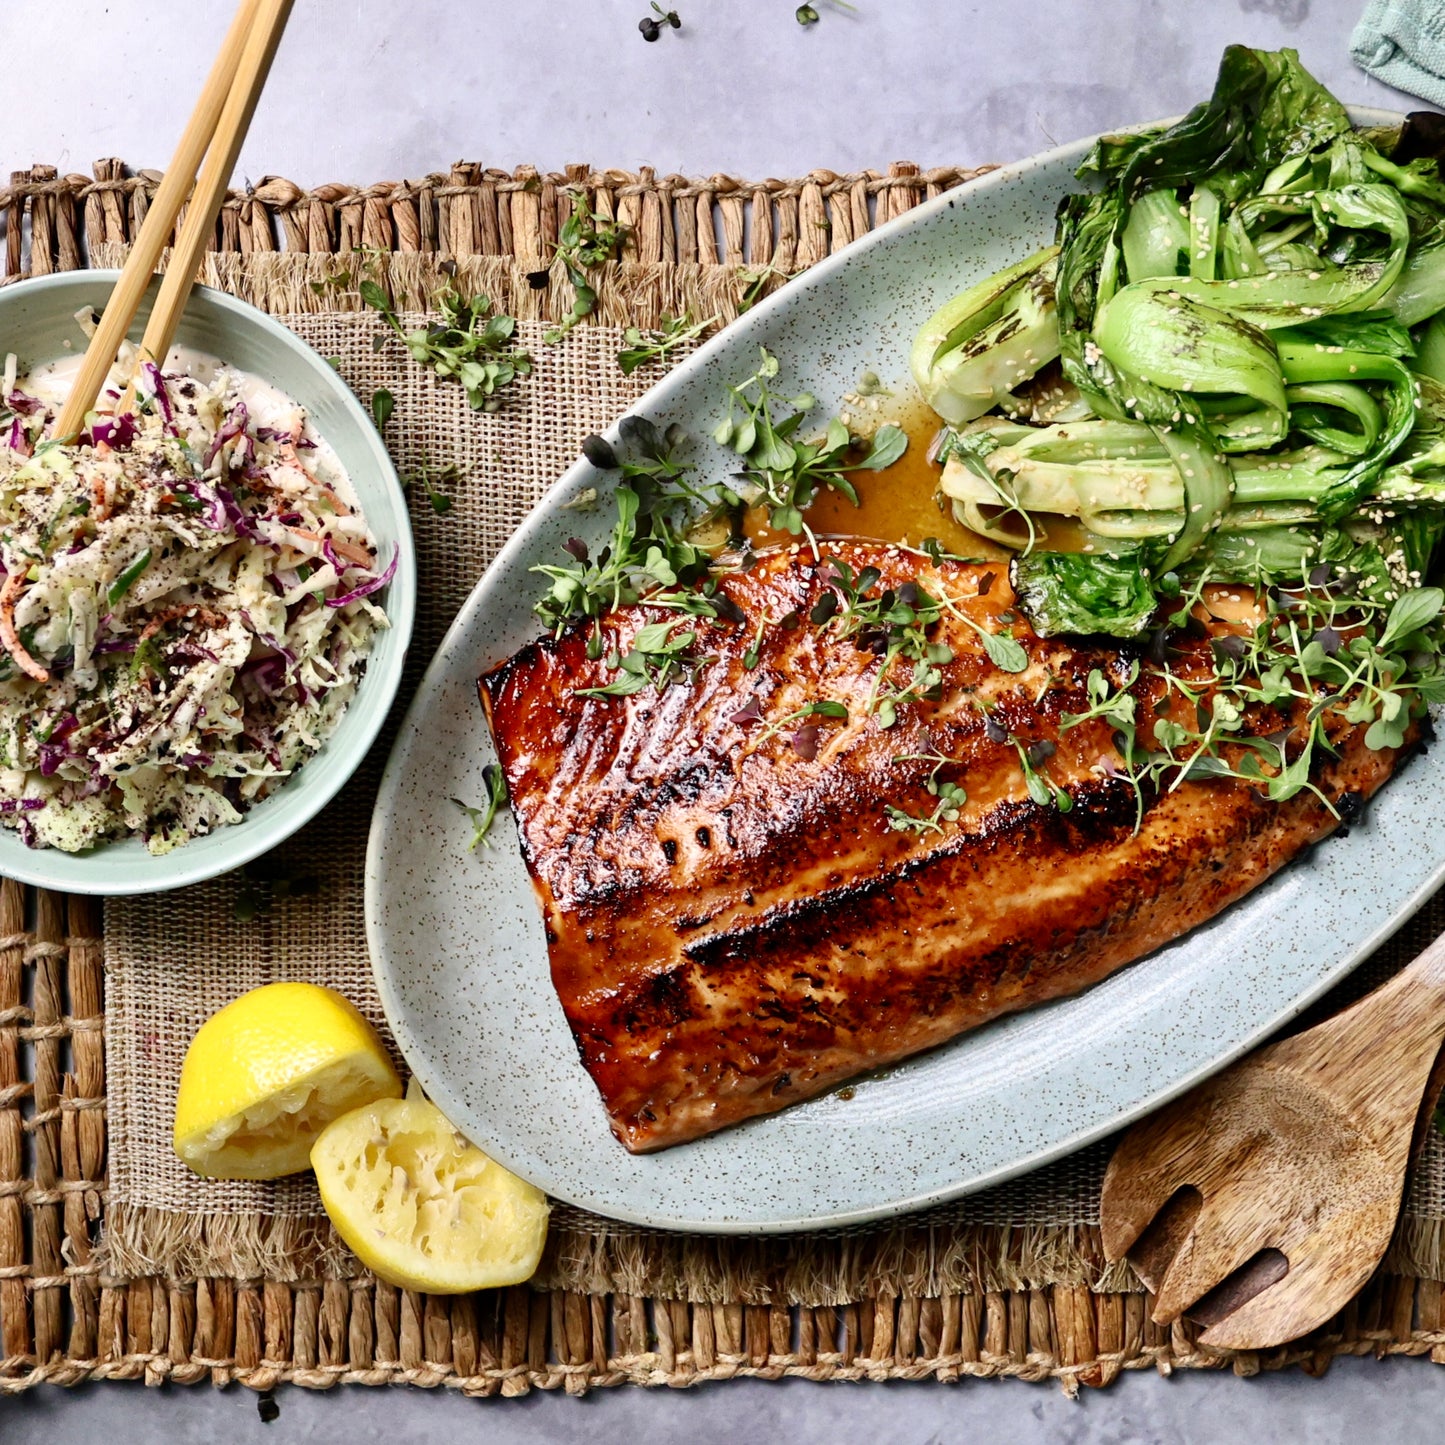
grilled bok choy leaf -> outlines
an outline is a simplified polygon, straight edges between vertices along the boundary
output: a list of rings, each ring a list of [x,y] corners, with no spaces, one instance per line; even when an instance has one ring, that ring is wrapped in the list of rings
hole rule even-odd
[[[926,402],[947,421],[960,424],[986,413],[1058,355],[1058,330],[1053,311],[1057,247],[1048,247],[955,298],[937,312],[920,331],[912,351],[911,368]]]
[[[1039,632],[1082,631],[1136,637],[1158,619],[1160,602],[1211,580],[1281,587],[1324,563],[1380,606],[1429,580],[1445,530],[1445,190],[1438,159],[1392,133],[1355,131],[1343,107],[1301,67],[1294,51],[1226,50],[1212,97],[1171,127],[1100,140],[1077,173],[1090,187],[1062,200],[1053,246],[977,285],[944,307],[919,334],[912,365],[925,397],[949,426],[938,449],[944,492],[962,523],[1019,551],[1012,573],[1022,608]],[[1071,401],[1050,425],[1015,392],[1040,370],[1039,388],[1062,387]],[[1046,551],[1064,533],[1041,523],[1058,515],[1078,519],[1077,552]]]

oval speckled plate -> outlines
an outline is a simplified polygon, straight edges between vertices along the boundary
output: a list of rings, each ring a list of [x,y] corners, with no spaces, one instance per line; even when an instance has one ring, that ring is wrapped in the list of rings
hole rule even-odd
[[[581,462],[565,475],[480,581],[430,666],[389,763],[371,833],[366,875],[368,936],[383,1003],[400,1047],[428,1094],[485,1151],[559,1198],[631,1222],[688,1230],[779,1231],[865,1221],[979,1189],[1074,1149],[1158,1105],[1245,1051],[1329,987],[1403,921],[1445,875],[1437,821],[1445,812],[1445,754],[1414,760],[1371,806],[1365,824],[1309,854],[1211,923],[1079,996],[1002,1020],[857,1085],[848,1099],[831,1094],[662,1154],[632,1157],[613,1138],[551,986],[542,924],[509,817],[498,820],[490,847],[467,853],[467,822],[446,800],[484,798],[483,767],[494,758],[474,685],[478,673],[535,636],[533,564],[553,559],[576,531],[596,550],[609,526],[610,506],[585,514],[557,507],[591,485],[610,493],[608,479]],[[671,373],[635,410],[705,439],[728,382],[750,373],[761,343],[784,360],[789,383],[835,408],[865,369],[904,384],[913,332],[940,303],[978,278],[1029,253],[1051,235],[1055,206],[1089,144],[1083,141],[1000,171],[909,213],[808,272]],[[694,445],[699,465],[725,471],[726,455],[706,441]]]

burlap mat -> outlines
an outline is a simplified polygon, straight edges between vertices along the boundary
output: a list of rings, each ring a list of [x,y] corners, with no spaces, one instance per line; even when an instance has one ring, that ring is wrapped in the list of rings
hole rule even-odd
[[[262,889],[260,915],[237,921],[238,877],[159,897],[112,901],[105,910],[104,1060],[94,906],[0,886],[0,1388],[100,1376],[311,1383],[409,1381],[487,1394],[629,1382],[678,1384],[745,1374],[870,1379],[1007,1375],[1100,1385],[1126,1367],[1231,1364],[1240,1372],[1373,1350],[1445,1354],[1440,1236],[1445,1213],[1445,1150],[1434,1140],[1411,1181],[1405,1218],[1385,1270],[1340,1318],[1301,1343],[1263,1357],[1200,1351],[1188,1323],[1161,1330],[1128,1270],[1105,1270],[1094,1230],[1103,1145],[997,1190],[885,1225],[771,1240],[665,1236],[559,1207],[544,1269],[532,1286],[447,1301],[389,1289],[363,1273],[327,1226],[309,1177],[263,1185],[199,1181],[171,1153],[170,1110],[183,1049],[204,1017],[243,990],[276,978],[306,978],[337,986],[381,1024],[362,933],[361,859],[386,738],[364,770],[325,814],[267,865],[305,890]],[[727,320],[764,270],[766,288],[877,222],[966,175],[945,170],[744,185],[582,171],[543,178],[460,168],[422,182],[306,193],[273,178],[227,205],[207,279],[274,312],[338,366],[364,401],[381,385],[398,398],[387,436],[402,474],[455,467],[445,516],[412,489],[422,597],[408,691],[475,578],[589,433],[619,414],[659,373],[623,377],[615,360],[623,326],[686,309]],[[377,318],[359,309],[353,283],[363,271],[391,288],[401,307],[424,309],[446,258],[458,261],[460,282],[517,314],[538,367],[497,415],[479,416],[390,344],[374,351]],[[152,182],[103,161],[92,180],[33,170],[0,195],[7,226],[7,274],[118,261]],[[629,255],[602,275],[600,317],[550,348],[540,334],[572,301],[562,276],[535,290],[527,278],[545,258],[571,180],[635,227]],[[1340,993],[1334,1004],[1409,957],[1445,923],[1437,902]],[[34,248],[18,244],[24,216]]]

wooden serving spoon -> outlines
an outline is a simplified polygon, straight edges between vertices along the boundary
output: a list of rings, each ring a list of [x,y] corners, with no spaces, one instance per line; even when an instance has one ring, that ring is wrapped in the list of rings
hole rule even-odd
[[[1206,1082],[1128,1132],[1110,1160],[1102,1190],[1101,1219],[1104,1252],[1111,1263],[1126,1255],[1156,1298],[1153,1319],[1167,1324],[1185,1313],[1207,1327],[1199,1342],[1223,1348],[1262,1349],[1294,1339],[1329,1320],[1367,1282],[1387,1248],[1399,1210],[1413,1137],[1423,1141],[1438,1090],[1427,1091],[1445,1032],[1445,938],[1442,934],[1401,973],[1347,1010],[1310,1030],[1265,1047]]]

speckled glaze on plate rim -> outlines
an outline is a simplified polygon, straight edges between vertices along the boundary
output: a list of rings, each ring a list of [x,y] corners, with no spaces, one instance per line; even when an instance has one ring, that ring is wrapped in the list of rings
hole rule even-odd
[[[568,534],[599,540],[608,528],[606,504],[589,516],[559,507],[591,486],[610,497],[609,480],[581,460],[559,480],[478,583],[428,668],[388,764],[368,843],[365,926],[382,1003],[397,1041],[422,1086],[466,1136],[553,1196],[629,1223],[688,1231],[754,1233],[833,1228],[923,1208],[1000,1182],[1077,1149],[1151,1110],[1241,1055],[1327,990],[1407,920],[1445,878],[1445,857],[1431,859],[1431,827],[1445,809],[1445,771],[1438,754],[1410,761],[1349,835],[1315,849],[1217,918],[1081,994],[1003,1019],[837,1092],[660,1154],[631,1156],[612,1137],[551,985],[541,922],[510,816],[498,820],[491,847],[466,853],[467,825],[446,798],[480,799],[481,768],[494,756],[475,693],[475,676],[536,634],[530,565],[554,558]],[[906,340],[941,300],[1047,239],[1052,209],[1093,138],[1038,155],[920,206],[809,270],[668,374],[631,411],[705,437],[726,381],[746,374],[762,342],[828,407],[835,407],[863,366],[901,355],[884,380],[906,377]],[[1399,115],[1353,110],[1358,125],[1398,124]],[[884,303],[866,288],[890,277],[896,293]]]
[[[369,414],[339,374],[309,344],[271,315],[225,292],[197,285],[179,323],[176,341],[265,379],[305,407],[317,431],[333,447],[345,468],[383,559],[399,548],[396,575],[379,597],[391,627],[378,633],[354,698],[323,747],[267,798],[252,806],[240,822],[216,830],[166,854],[152,856],[139,838],[116,839],[80,853],[27,848],[14,830],[0,828],[0,874],[39,887],[95,896],[131,895],[172,890],[230,872],[278,846],[320,812],[359,767],[374,742],[398,693],[415,613],[416,566],[407,502],[394,466]],[[84,269],[31,278],[0,289],[0,353],[17,352],[23,370],[66,355],[65,341],[85,343],[74,314],[84,305],[103,309],[121,272],[113,269]],[[160,286],[156,277],[145,295],[127,334],[138,342]]]

